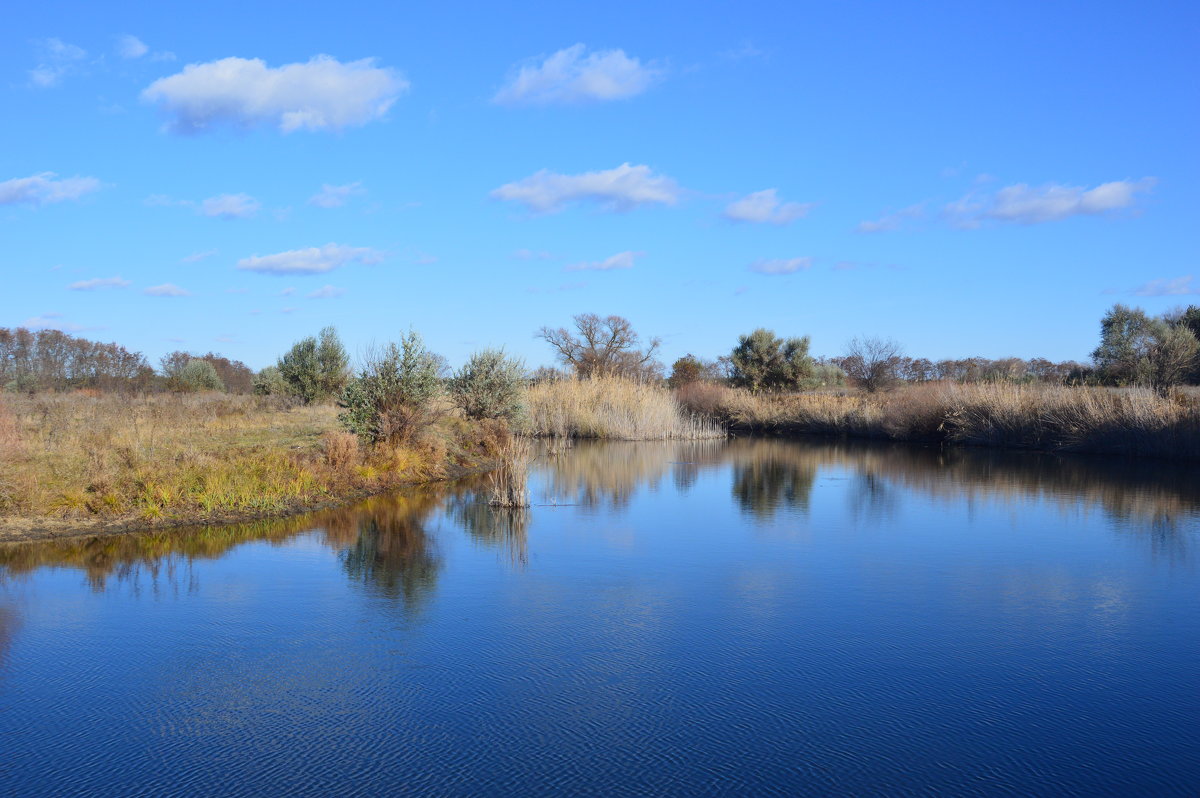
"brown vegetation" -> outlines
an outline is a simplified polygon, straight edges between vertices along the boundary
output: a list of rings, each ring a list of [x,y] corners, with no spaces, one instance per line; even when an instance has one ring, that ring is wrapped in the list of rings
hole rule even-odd
[[[608,377],[579,380],[562,380],[536,384],[529,389],[528,410],[530,429],[534,436],[643,440],[692,439],[724,437],[725,433],[717,423],[688,414],[666,388],[625,378]]]
[[[778,395],[759,395],[710,383],[694,383],[678,391],[679,400],[693,412],[718,420],[733,430],[785,434],[826,434],[1042,450],[1142,455],[1200,460],[1200,401],[1183,391],[1164,397],[1150,390],[1003,384],[964,385],[940,383],[903,387],[887,394],[814,393]]]

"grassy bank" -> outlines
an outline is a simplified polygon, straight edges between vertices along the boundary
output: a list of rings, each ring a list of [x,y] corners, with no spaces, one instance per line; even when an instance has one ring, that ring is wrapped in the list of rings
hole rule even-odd
[[[531,387],[528,393],[529,430],[536,436],[631,440],[685,440],[724,437],[725,432],[718,423],[688,412],[666,388],[625,379],[609,377],[583,380],[561,380],[542,383]]]
[[[31,529],[143,527],[275,515],[387,489],[406,483],[442,478],[492,458],[508,434],[503,425],[466,422],[448,406],[436,425],[408,445],[363,448],[355,437],[339,429],[333,405],[293,407],[267,397],[208,394],[166,394],[141,397],[76,393],[0,398],[0,537]]]
[[[1200,459],[1200,398],[1180,391],[1167,398],[1148,390],[1002,384],[931,384],[905,387],[885,393],[821,393],[786,395],[755,394],[708,383],[694,383],[678,391],[680,402],[692,412],[709,417],[736,431],[781,434],[833,434],[884,439],[1041,450],[1150,456],[1183,459]]]

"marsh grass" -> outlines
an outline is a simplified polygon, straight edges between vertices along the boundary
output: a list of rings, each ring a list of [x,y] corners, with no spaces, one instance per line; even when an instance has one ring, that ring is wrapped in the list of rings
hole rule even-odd
[[[686,440],[725,437],[725,431],[717,424],[688,412],[666,388],[616,377],[590,379],[553,381],[531,386],[528,397],[530,429],[535,436],[559,438],[587,438],[629,440]]]
[[[338,427],[335,407],[324,405],[292,407],[264,397],[211,394],[168,394],[139,397],[105,394],[46,394],[4,397],[0,415],[0,519],[75,519],[117,523],[159,523],[274,514],[405,483],[442,477],[452,463],[464,464],[490,445],[471,439],[480,430],[452,418],[405,445],[366,449]]]
[[[489,474],[491,490],[490,504],[496,508],[527,508],[531,504],[528,487],[529,466],[532,460],[532,446],[527,438],[513,437],[501,452],[500,465]]]
[[[1139,455],[1200,460],[1200,401],[1193,393],[1177,392],[1165,398],[1151,390],[1002,384],[930,384],[906,387],[876,395],[823,393],[780,395],[755,394],[712,384],[691,385],[678,394],[682,404],[735,430],[777,433],[810,433],[1040,450]]]

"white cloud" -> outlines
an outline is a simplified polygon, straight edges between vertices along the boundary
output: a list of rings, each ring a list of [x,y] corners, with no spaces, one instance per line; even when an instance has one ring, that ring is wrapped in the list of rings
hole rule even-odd
[[[924,207],[921,203],[896,211],[885,214],[876,220],[866,220],[859,223],[855,228],[857,232],[865,233],[884,232],[890,232],[900,229],[906,222],[919,219],[924,215]]]
[[[117,37],[116,50],[119,56],[124,59],[136,59],[146,55],[149,51],[148,46],[135,36],[129,34],[125,34]]]
[[[382,260],[382,253],[368,247],[353,247],[331,243],[323,246],[294,250],[263,256],[254,255],[238,261],[237,268],[241,270],[280,275],[293,274],[313,274],[324,273],[353,262],[373,264]]]
[[[1200,295],[1200,285],[1194,284],[1194,278],[1191,274],[1177,278],[1152,280],[1135,290],[1135,294],[1142,296],[1173,296]]]
[[[296,293],[297,289],[293,286],[290,286],[283,289],[279,292],[279,296],[290,296]]]
[[[322,189],[308,200],[309,204],[324,208],[333,208],[345,205],[351,196],[366,193],[360,181],[344,185],[337,185],[323,184]]]
[[[261,208],[261,204],[251,196],[239,192],[239,194],[225,194],[216,196],[203,200],[198,208],[198,212],[205,216],[229,220],[234,219],[245,219],[252,218]]]
[[[604,271],[633,268],[636,259],[645,255],[642,251],[625,251],[613,255],[600,261],[592,262],[582,262],[567,266],[565,271],[578,271],[589,270]]]
[[[512,257],[522,260],[543,260],[550,259],[554,256],[548,251],[541,250],[537,251],[526,248],[515,250]]]
[[[345,293],[344,289],[335,287],[331,285],[326,285],[321,288],[307,294],[307,298],[313,299],[334,298],[341,296]]]
[[[728,60],[737,61],[753,58],[766,58],[770,53],[757,47],[750,40],[744,40],[736,47],[723,51],[718,54],[721,58]]]
[[[626,211],[643,204],[656,203],[674,206],[682,191],[672,178],[652,174],[649,166],[625,163],[613,169],[573,175],[557,174],[544,169],[521,180],[503,185],[490,193],[494,199],[519,202],[536,212],[549,213],[561,210],[568,204],[578,201],[593,201],[610,211]]]
[[[161,285],[149,287],[142,292],[148,296],[163,297],[182,297],[191,296],[191,292],[171,283],[166,283]]]
[[[806,256],[788,259],[768,259],[756,261],[749,267],[751,271],[767,275],[780,275],[791,274],[811,268],[814,258]]]
[[[181,262],[186,263],[193,263],[198,262],[218,254],[218,250],[214,249],[194,253],[181,259]]]
[[[970,194],[946,206],[944,210],[947,219],[956,226],[968,229],[976,228],[986,221],[1010,222],[1028,225],[1060,220],[1079,215],[1100,215],[1132,206],[1137,193],[1149,190],[1156,182],[1152,177],[1136,181],[1129,180],[1108,182],[1091,189],[1053,184],[1034,187],[1022,183],[1002,188],[990,195]]]
[[[57,330],[63,332],[76,332],[83,331],[86,327],[66,321],[60,313],[48,312],[25,320],[20,326],[32,330]]]
[[[577,44],[546,57],[540,64],[533,62],[521,66],[493,98],[493,102],[506,105],[533,105],[566,104],[624,99],[641,93],[663,74],[663,70],[653,64],[644,65],[636,58],[629,57],[620,49],[587,52],[585,45]]]
[[[109,278],[94,278],[73,283],[68,286],[68,290],[83,291],[93,291],[102,289],[117,288],[124,288],[130,286],[131,282],[118,276]]]
[[[350,126],[360,126],[383,116],[410,83],[393,70],[374,66],[373,58],[343,63],[328,55],[318,55],[306,62],[270,68],[260,59],[229,58],[185,66],[182,72],[157,80],[141,93],[144,100],[159,104],[171,118],[170,127],[178,133],[204,132],[223,122],[239,127],[252,127],[263,124],[277,126],[280,131],[339,129]]]
[[[38,206],[69,200],[75,200],[100,188],[100,181],[92,177],[77,177],[57,179],[55,173],[47,172],[28,177],[11,179],[0,183],[0,205],[23,203]]]
[[[58,85],[64,76],[73,70],[76,64],[87,56],[86,51],[74,45],[68,44],[56,38],[49,38],[36,43],[39,55],[39,64],[29,74],[31,85],[40,88],[50,88]]]
[[[772,188],[752,193],[728,205],[723,212],[724,217],[733,221],[757,223],[769,223],[777,225],[784,225],[806,216],[815,205],[811,203],[781,202],[777,196],[777,189]]]

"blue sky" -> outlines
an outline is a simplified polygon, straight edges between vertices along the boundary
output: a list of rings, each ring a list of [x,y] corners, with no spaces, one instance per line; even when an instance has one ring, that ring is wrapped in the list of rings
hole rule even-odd
[[[484,345],[501,345],[536,366],[552,359],[533,331],[583,312],[626,315],[643,334],[663,336],[666,362],[688,351],[715,358],[756,326],[811,336],[814,354],[835,355],[856,335],[893,336],[914,356],[1084,358],[1095,345],[1100,315],[1117,300],[1158,312],[1200,301],[1197,221],[1200,6],[1193,3],[694,3],[600,4],[180,3],[29,3],[8,12],[0,51],[0,269],[0,326],[51,326],[159,355],[174,349],[215,350],[261,368],[299,337],[334,323],[353,352],[414,327],[455,365]]]

